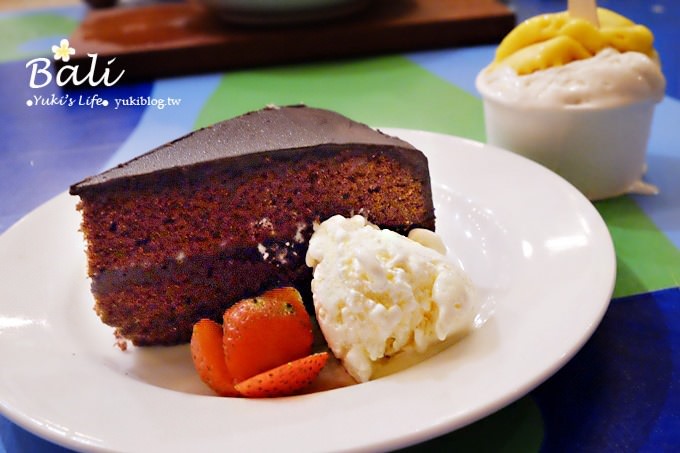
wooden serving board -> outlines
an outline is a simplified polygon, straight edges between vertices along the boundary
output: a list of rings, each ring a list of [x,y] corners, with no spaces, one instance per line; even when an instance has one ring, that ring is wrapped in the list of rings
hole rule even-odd
[[[116,56],[115,67],[125,69],[123,81],[154,78],[259,66],[400,52],[483,43],[498,42],[515,24],[515,15],[509,8],[495,0],[378,0],[363,10],[345,18],[322,23],[283,27],[251,27],[228,25],[218,20],[215,15],[189,2],[133,7],[122,7],[90,11],[69,40],[76,53],[67,64],[92,64],[87,54],[98,54],[98,71],[105,68],[104,62]]]

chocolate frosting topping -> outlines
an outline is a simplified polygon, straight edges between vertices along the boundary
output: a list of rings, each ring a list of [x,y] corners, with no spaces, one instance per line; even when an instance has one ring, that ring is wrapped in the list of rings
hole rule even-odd
[[[91,177],[71,186],[70,193],[75,195],[85,189],[117,180],[175,168],[191,166],[208,162],[253,154],[280,150],[303,149],[325,144],[347,145],[351,144],[366,145],[389,146],[406,149],[414,149],[411,145],[397,138],[389,136],[334,112],[300,105],[299,106],[269,107],[242,115],[195,131],[157,148],[130,161]]]

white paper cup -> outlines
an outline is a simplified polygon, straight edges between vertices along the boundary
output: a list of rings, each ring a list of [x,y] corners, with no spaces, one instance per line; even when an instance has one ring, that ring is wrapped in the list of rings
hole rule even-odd
[[[657,193],[656,187],[641,182],[646,169],[647,144],[656,100],[643,101],[610,108],[528,106],[518,102],[508,103],[494,97],[492,92],[482,78],[478,76],[477,87],[483,98],[487,142],[532,159],[565,178],[591,200],[603,199],[627,193]]]

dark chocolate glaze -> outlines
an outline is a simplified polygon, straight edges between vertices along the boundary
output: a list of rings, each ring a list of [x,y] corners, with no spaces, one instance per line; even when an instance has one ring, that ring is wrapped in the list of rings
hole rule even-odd
[[[298,105],[300,106],[270,107],[245,114],[195,131],[157,148],[130,161],[91,177],[71,186],[70,193],[76,195],[101,185],[108,185],[118,180],[137,177],[157,172],[196,166],[210,162],[233,159],[250,155],[285,150],[314,148],[320,145],[357,145],[386,146],[419,152],[409,144],[331,111]]]

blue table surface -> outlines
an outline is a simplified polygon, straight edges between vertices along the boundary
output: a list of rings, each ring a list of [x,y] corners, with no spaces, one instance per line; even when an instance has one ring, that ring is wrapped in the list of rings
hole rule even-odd
[[[615,299],[595,334],[578,355],[554,376],[531,393],[531,397],[541,410],[545,431],[540,450],[545,451],[565,451],[565,439],[569,439],[569,451],[680,451],[680,393],[678,389],[680,362],[678,347],[680,343],[680,288],[672,288]],[[645,2],[622,0],[603,1],[599,3],[652,28],[667,80],[667,96],[657,110],[650,150],[652,159],[665,163],[660,171],[650,164],[650,171],[659,171],[668,183],[664,198],[640,202],[640,206],[676,247],[680,249],[680,208],[675,200],[680,193],[680,142],[677,131],[680,115],[680,44],[680,2],[666,1]],[[83,138],[65,136],[53,136],[53,145],[60,148],[59,158],[43,164],[54,174],[62,170],[63,177],[41,179],[31,172],[35,187],[16,196],[12,188],[29,174],[10,174],[0,166],[0,194],[3,206],[0,212],[0,233],[73,182],[73,166],[82,165],[88,168],[106,167],[135,154],[124,145],[105,162],[87,161],[96,157],[69,155],[69,141]],[[418,52],[407,56],[430,71],[476,95],[473,78],[492,56],[494,45]],[[37,437],[0,415],[0,452],[63,452],[68,450]],[[24,139],[29,137],[25,130],[9,130],[2,125],[12,115],[14,124],[31,121],[10,108],[7,100],[26,96],[14,93],[12,79],[23,62],[0,64],[0,138],[12,141],[11,134],[17,134]],[[217,82],[217,75],[204,75],[191,80],[200,80],[192,94],[193,105],[186,106],[186,119],[176,117],[167,137],[155,136],[149,147],[173,138],[176,130],[191,128],[188,123]],[[564,9],[565,1],[520,0],[510,2],[520,20],[541,13]],[[617,387],[597,381],[603,377],[591,364],[604,361],[610,371],[620,373]],[[101,142],[116,141],[116,131],[102,128]],[[136,88],[140,93],[126,92],[126,96],[147,95],[150,87],[142,84]],[[177,92],[171,85],[179,81],[158,85],[155,89]],[[424,445],[433,450],[447,446],[435,440]],[[82,17],[84,7],[73,7],[74,17]],[[453,75],[449,70],[453,61],[458,69]],[[578,412],[586,405],[592,409],[586,413]],[[12,158],[3,154],[0,142],[0,159]],[[145,118],[127,118],[136,123]],[[597,424],[597,433],[587,429]],[[603,356],[603,351],[611,351],[611,356]]]

